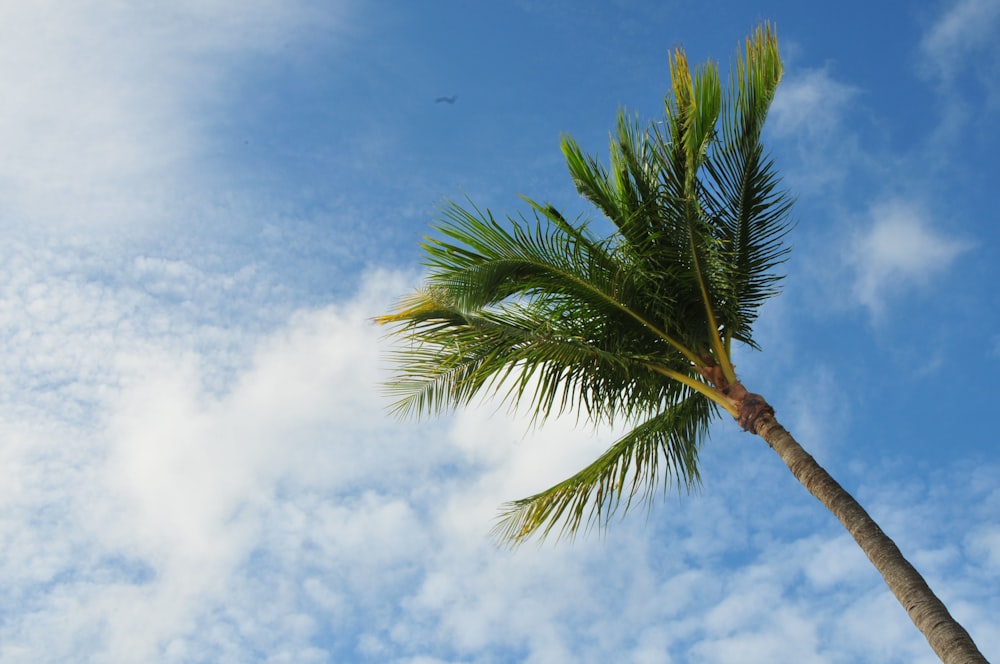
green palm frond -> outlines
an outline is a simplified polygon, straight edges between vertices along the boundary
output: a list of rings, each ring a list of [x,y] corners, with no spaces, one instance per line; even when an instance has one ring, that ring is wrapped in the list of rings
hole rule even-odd
[[[593,463],[571,477],[539,494],[506,504],[493,531],[499,541],[516,545],[537,534],[544,539],[560,523],[559,536],[572,536],[583,527],[604,528],[619,510],[624,515],[637,500],[649,504],[659,489],[666,490],[671,484],[689,490],[699,483],[698,449],[707,432],[708,424],[715,412],[714,404],[701,396],[688,393],[672,406],[647,419],[617,441]]]
[[[677,356],[672,364],[663,362],[669,348],[628,315],[613,316],[559,293],[508,303],[490,310],[470,313],[457,306],[446,290],[431,285],[400,303],[399,311],[386,317],[386,322],[403,322],[394,332],[402,343],[390,360],[406,367],[406,372],[386,387],[395,400],[395,410],[402,415],[437,411],[464,404],[486,388],[505,389],[504,396],[514,406],[543,419],[554,413],[571,411],[584,412],[592,420],[613,421],[615,417],[629,417],[636,408],[671,398],[678,384],[661,380],[663,368],[683,371],[686,360]]]
[[[602,393],[619,391],[629,379],[626,363],[619,357],[592,346],[579,336],[570,336],[547,325],[534,325],[537,319],[508,310],[501,316],[473,316],[452,312],[452,317],[462,320],[444,327],[442,315],[415,329],[419,340],[415,346],[398,352],[408,362],[407,374],[390,385],[390,392],[397,397],[396,409],[405,414],[466,404],[486,387],[506,389],[506,397],[513,405],[528,409],[540,417],[581,407],[599,417],[596,407],[608,408],[609,400]],[[430,327],[446,330],[439,334]]]
[[[629,330],[631,335],[662,347],[662,353],[696,363],[702,361],[682,340],[671,336],[658,322],[671,307],[674,294],[668,289],[656,293],[648,288],[649,278],[643,267],[611,240],[599,242],[580,227],[574,228],[553,209],[531,202],[536,214],[532,220],[507,218],[507,225],[501,225],[490,213],[474,207],[468,210],[454,204],[446,205],[436,228],[443,237],[430,239],[423,246],[431,272],[427,282],[447,293],[458,308],[467,311],[485,310],[503,301],[524,298],[534,299],[536,306],[562,316],[573,316]]]
[[[706,155],[710,142],[714,138],[716,122],[721,108],[721,89],[717,67],[711,62],[703,64],[692,73],[683,50],[678,47],[670,60],[672,87],[673,94],[665,99],[665,118],[670,131],[671,163],[678,169],[680,176],[677,183],[683,188],[674,194],[684,198],[692,197],[698,171]]]
[[[677,49],[671,61],[671,72],[673,95],[666,100],[666,121],[671,138],[666,151],[666,189],[675,202],[674,207],[681,216],[690,264],[690,273],[697,288],[697,298],[703,307],[706,342],[729,382],[736,379],[722,339],[716,313],[718,294],[715,290],[713,275],[718,273],[718,252],[710,219],[705,217],[700,198],[701,187],[698,174],[716,134],[715,127],[722,105],[721,88],[717,68],[709,62],[691,72],[683,50]]]
[[[580,194],[589,200],[615,224],[629,246],[641,256],[649,254],[653,240],[651,235],[658,227],[659,190],[658,169],[656,165],[658,143],[633,119],[629,119],[624,111],[619,111],[616,132],[610,143],[611,172],[595,159],[586,155],[571,137],[563,136],[562,147],[568,169]]]
[[[701,222],[695,197],[684,197],[684,171],[687,160],[683,152],[670,153],[670,144],[656,129],[656,125],[645,131],[623,112],[619,112],[617,132],[611,142],[611,167],[608,171],[595,159],[584,155],[577,144],[570,138],[563,138],[563,149],[569,169],[580,193],[602,211],[616,226],[620,234],[616,245],[632,278],[640,288],[642,301],[658,304],[649,314],[669,335],[694,352],[693,362],[698,365],[711,344],[700,273],[689,233],[697,232],[697,246],[713,243],[712,227]],[[692,316],[700,316],[705,323],[691,326]]]
[[[743,54],[737,55],[730,81],[730,92],[722,118],[720,139],[706,162],[706,214],[715,221],[720,247],[719,255],[725,257],[720,272],[721,292],[725,294],[719,305],[727,336],[752,346],[751,328],[758,306],[776,293],[781,276],[774,273],[774,268],[783,262],[788,250],[781,242],[791,226],[787,220],[793,200],[779,187],[780,181],[772,160],[765,155],[761,139],[761,132],[782,73],[775,35],[766,25],[748,39]]]

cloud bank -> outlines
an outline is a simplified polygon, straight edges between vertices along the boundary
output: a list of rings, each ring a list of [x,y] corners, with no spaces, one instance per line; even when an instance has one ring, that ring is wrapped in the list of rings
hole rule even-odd
[[[371,320],[414,276],[381,272],[367,276],[368,287],[342,304],[299,311],[277,330],[247,342],[250,360],[222,392],[208,389],[216,356],[162,341],[109,352],[99,417],[88,425],[25,416],[5,433],[18,444],[4,446],[3,599],[0,658],[13,662],[65,661],[86,654],[90,661],[602,661],[619,656],[628,661],[774,662],[793,653],[797,661],[846,662],[883,652],[885,661],[931,662],[920,639],[856,548],[763,448],[724,428],[707,448],[705,492],[678,501],[666,495],[645,520],[640,509],[601,537],[509,551],[495,548],[487,533],[499,504],[557,482],[611,442],[610,432],[591,432],[560,421],[536,430],[487,404],[435,422],[409,423],[388,419],[378,385],[385,345]],[[968,541],[954,543],[955,564],[939,570],[944,586],[963,585],[976,560],[993,570],[988,544],[997,532],[996,518],[985,513],[958,517]],[[990,643],[990,602],[981,588],[963,617]],[[965,486],[947,478],[969,503],[981,502],[990,484]],[[893,505],[893,514],[918,514],[928,506],[919,500],[908,506]],[[869,493],[877,508],[883,495],[893,501],[891,486]],[[912,533],[911,551],[920,556],[926,541]]]

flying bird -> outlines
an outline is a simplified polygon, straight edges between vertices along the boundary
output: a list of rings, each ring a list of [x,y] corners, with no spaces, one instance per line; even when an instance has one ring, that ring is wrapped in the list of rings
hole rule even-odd
[[[453,104],[457,101],[457,96],[442,96],[435,99],[435,103],[444,103]]]

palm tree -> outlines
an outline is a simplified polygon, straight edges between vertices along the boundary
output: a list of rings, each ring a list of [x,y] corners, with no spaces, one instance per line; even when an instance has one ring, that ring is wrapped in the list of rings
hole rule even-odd
[[[513,545],[561,525],[561,534],[571,535],[583,527],[606,526],[613,513],[652,498],[660,487],[673,481],[688,489],[699,483],[698,452],[711,420],[725,410],[747,431],[761,436],[803,485],[845,525],[944,663],[986,662],[972,640],[870,516],[780,425],[766,399],[745,389],[731,362],[733,341],[756,349],[751,330],[761,304],[777,293],[791,203],[761,143],[761,130],[783,70],[775,33],[768,24],[759,26],[736,56],[726,88],[713,62],[691,69],[681,48],[669,60],[673,94],[666,96],[664,120],[644,127],[621,112],[611,144],[609,169],[585,154],[571,138],[563,138],[562,150],[577,190],[611,222],[612,233],[600,237],[586,221],[568,222],[555,208],[526,199],[531,212],[499,223],[488,210],[448,203],[436,227],[440,235],[423,243],[429,273],[423,287],[377,321],[391,325],[404,343],[393,358],[401,372],[389,385],[398,414],[434,413],[467,403],[481,393],[499,391],[513,406],[526,408],[538,420],[569,411],[596,422],[628,422],[632,428],[588,467],[543,492],[505,505],[495,532],[502,541]]]

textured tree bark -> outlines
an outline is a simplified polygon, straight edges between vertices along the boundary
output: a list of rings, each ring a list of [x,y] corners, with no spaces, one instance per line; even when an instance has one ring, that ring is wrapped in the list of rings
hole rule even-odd
[[[760,412],[760,404],[754,402],[754,417],[740,418],[742,424],[745,418],[751,426],[747,429],[761,436],[780,457],[803,486],[839,519],[883,577],[891,591],[906,610],[916,627],[923,633],[933,650],[945,664],[988,663],[967,632],[951,615],[920,574],[903,556],[899,549],[855,499],[828,474],[794,439],[775,419],[769,406]]]

